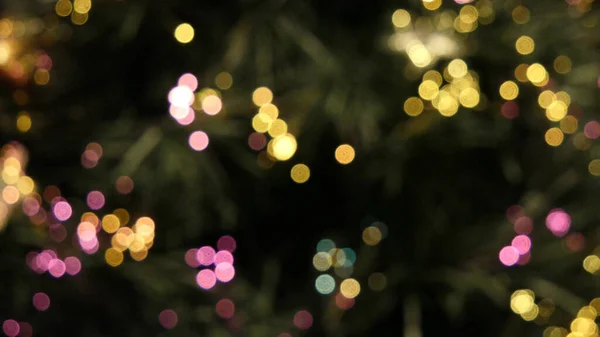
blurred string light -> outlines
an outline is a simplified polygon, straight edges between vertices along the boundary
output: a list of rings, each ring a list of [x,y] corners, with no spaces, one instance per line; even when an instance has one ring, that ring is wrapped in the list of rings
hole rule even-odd
[[[177,26],[174,32],[175,39],[180,43],[185,44],[186,44],[192,41],[194,37],[195,33],[194,28],[188,23],[181,23],[181,24]]]
[[[237,242],[232,236],[227,235],[220,237],[217,243],[218,252],[212,246],[203,246],[199,248],[194,248],[187,251],[184,257],[186,264],[193,268],[203,267],[196,275],[196,282],[199,287],[206,290],[210,290],[219,282],[226,283],[231,281],[235,276],[234,258],[233,253],[237,247]],[[214,265],[214,270],[206,268]]]
[[[26,155],[24,147],[17,143],[10,143],[3,146],[0,150],[0,170],[1,174],[0,187],[0,231],[6,225],[8,217],[14,208],[20,201],[25,202],[21,205],[24,207],[28,206],[32,207],[32,212],[37,211],[34,199],[29,198],[35,193],[35,186],[34,180],[24,173],[26,161]]]

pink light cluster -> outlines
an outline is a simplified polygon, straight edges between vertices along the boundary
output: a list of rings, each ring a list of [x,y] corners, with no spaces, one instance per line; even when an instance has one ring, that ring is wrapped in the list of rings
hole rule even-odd
[[[34,271],[40,274],[47,272],[55,278],[59,278],[67,274],[73,276],[77,274],[81,271],[81,262],[77,257],[71,256],[61,260],[54,251],[49,249],[41,252],[42,253],[30,252],[26,258],[28,266]]]
[[[195,120],[195,113],[191,106],[194,102],[195,98],[194,92],[197,88],[198,84],[197,78],[192,74],[186,73],[179,78],[178,85],[171,89],[168,95],[168,99],[170,103],[169,113],[180,125],[189,125]]]
[[[529,236],[533,229],[533,223],[531,219],[525,215],[525,211],[523,207],[519,205],[513,205],[508,208],[506,214],[507,219],[514,224],[514,231],[518,234],[513,239],[510,246],[506,246],[501,249],[498,256],[501,263],[506,266],[523,265],[528,263],[531,257],[531,251],[532,242]]]
[[[224,283],[230,282],[235,276],[234,258],[232,253],[236,248],[236,243],[234,238],[230,236],[222,236],[217,243],[217,252],[212,246],[204,246],[197,249],[191,249],[187,251],[184,258],[186,263],[191,267],[195,268],[200,267],[206,267],[198,272],[196,276],[196,282],[200,288],[207,290],[211,289],[216,285],[217,281]],[[209,268],[214,264],[214,270]]]
[[[97,236],[97,231],[100,229],[90,222],[84,221],[79,224],[77,228],[77,235],[80,247],[83,251],[89,255],[93,254],[97,252],[99,248],[99,242]]]

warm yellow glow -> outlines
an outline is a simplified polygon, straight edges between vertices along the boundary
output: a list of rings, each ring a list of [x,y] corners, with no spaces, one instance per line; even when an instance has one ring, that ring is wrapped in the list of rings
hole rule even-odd
[[[588,272],[593,274],[598,272],[600,269],[600,258],[596,255],[589,255],[584,259],[583,264],[584,269]]]
[[[516,99],[519,93],[519,88],[518,86],[515,82],[511,81],[506,81],[500,85],[499,92],[501,97],[506,100],[512,100]]]
[[[364,243],[368,245],[373,246],[377,245],[382,239],[382,234],[378,227],[373,226],[369,226],[363,230],[362,237]]]
[[[190,24],[186,23],[182,23],[176,27],[175,32],[174,30],[174,35],[177,41],[183,44],[189,43],[193,40],[195,33],[194,29]]]
[[[14,204],[19,200],[20,196],[20,194],[18,190],[15,186],[5,186],[2,192],[2,197],[4,201],[5,202],[10,205]]]
[[[538,316],[539,312],[539,307],[535,304],[534,303],[530,310],[526,312],[521,314],[521,317],[526,321],[533,321]]]
[[[468,70],[467,64],[462,60],[460,59],[456,59],[451,61],[448,65],[448,71],[450,75],[454,78],[459,78],[463,77],[467,74]]]
[[[80,13],[73,11],[71,14],[71,21],[76,25],[81,25],[85,24],[88,20],[89,18],[89,14],[87,13]]]
[[[583,306],[579,311],[577,315],[578,318],[584,318],[592,320],[595,320],[598,314],[597,310],[594,307],[590,306]]]
[[[586,318],[577,318],[572,321],[570,327],[572,332],[580,336],[592,336],[596,335],[598,331],[598,327],[592,319]]]
[[[92,6],[92,4],[91,0],[74,0],[73,8],[75,12],[77,12],[81,14],[85,14],[89,12]]]
[[[531,37],[527,36],[522,36],[517,39],[517,40],[515,44],[515,47],[518,53],[522,55],[526,55],[530,54],[534,51],[535,45],[534,41]]]
[[[292,167],[290,174],[293,181],[300,184],[305,182],[309,180],[310,176],[310,171],[309,167],[304,164],[297,164]]]
[[[459,101],[461,105],[468,108],[472,108],[478,105],[480,100],[480,96],[478,91],[476,89],[472,88],[467,88],[460,92],[459,97]]]
[[[392,16],[392,22],[395,27],[399,28],[403,28],[409,25],[411,21],[411,17],[407,10],[399,9],[394,12]]]
[[[136,261],[141,261],[145,259],[148,255],[148,249],[143,249],[141,250],[136,252],[132,251],[130,251],[130,256]]]
[[[406,50],[410,60],[417,67],[422,68],[428,66],[432,61],[432,57],[427,48],[418,40],[412,40],[407,46]]]
[[[547,75],[546,69],[540,64],[538,63],[534,63],[527,68],[526,75],[529,81],[535,84],[540,83],[544,81]]]
[[[226,72],[221,72],[216,76],[215,81],[215,85],[220,89],[225,90],[230,89],[233,83],[233,79],[230,73]]]
[[[547,108],[556,100],[556,95],[550,90],[546,90],[539,94],[538,99],[538,103],[541,107],[546,109]]]
[[[513,21],[518,24],[523,24],[527,23],[530,19],[530,12],[525,6],[519,5],[513,9],[512,14]]]
[[[129,212],[125,209],[121,208],[114,210],[113,214],[118,217],[121,227],[122,226],[128,225],[130,218]]]
[[[17,188],[22,195],[27,195],[33,192],[35,185],[33,179],[28,176],[22,176],[18,178],[17,183]]]
[[[460,20],[464,22],[464,23],[471,24],[475,23],[478,19],[479,15],[477,8],[471,5],[466,5],[461,8],[461,9],[459,13]]]
[[[108,214],[103,217],[102,222],[102,227],[105,232],[109,233],[113,233],[117,231],[119,229],[120,225],[120,221],[118,217],[116,215],[112,214]]]
[[[297,148],[297,144],[296,140],[294,136],[288,133],[289,134],[282,135],[277,137],[272,140],[273,151],[273,155],[277,160],[281,161],[285,161],[290,159],[295,153]]]
[[[442,2],[442,0],[424,0],[423,2],[423,6],[427,9],[433,11],[433,10],[437,10],[441,6]]]
[[[278,107],[270,103],[268,103],[263,105],[259,108],[259,113],[265,114],[270,117],[273,121],[277,119],[279,115],[279,112]]]
[[[252,122],[252,126],[255,131],[262,133],[264,133],[268,131],[273,121],[268,115],[262,113],[258,113],[253,117]]]
[[[566,92],[564,91],[560,91],[556,93],[556,100],[557,100],[564,103],[567,107],[570,105],[571,101],[570,95]]]
[[[335,159],[341,164],[348,164],[352,162],[354,160],[355,156],[355,152],[354,148],[350,145],[346,144],[341,144],[343,145],[338,146],[335,151]]]
[[[107,264],[114,267],[118,266],[122,263],[124,258],[122,252],[118,250],[113,248],[110,248],[106,250],[105,255],[105,259]]]
[[[534,306],[534,297],[530,291],[524,290],[516,290],[511,297],[510,306],[512,311],[518,314],[523,314],[529,312]]]
[[[357,297],[359,294],[361,289],[360,285],[358,281],[352,278],[348,278],[343,281],[340,285],[340,291],[343,296],[350,299]]]
[[[55,10],[57,15],[62,17],[66,17],[70,15],[73,9],[73,6],[70,0],[60,0],[56,3]]]
[[[527,70],[529,66],[528,64],[520,64],[515,68],[515,72],[514,72],[516,80],[523,83],[524,83],[528,81],[527,74]]]
[[[9,61],[11,53],[11,50],[7,42],[0,42],[0,65],[6,64]]]
[[[429,80],[435,82],[438,87],[442,85],[443,81],[443,78],[441,74],[437,71],[433,70],[429,70],[423,75],[422,80],[425,81]]]
[[[252,99],[255,105],[260,106],[267,104],[272,102],[273,98],[273,94],[271,90],[269,88],[265,87],[260,87],[256,89],[255,90],[252,95]]]
[[[424,106],[423,102],[417,97],[409,97],[404,103],[404,111],[410,116],[417,116],[421,114],[423,110]]]
[[[32,120],[30,116],[27,112],[22,112],[18,114],[16,123],[17,129],[21,132],[25,132],[29,131],[32,125]]]
[[[288,127],[287,123],[284,121],[280,119],[275,119],[271,124],[268,130],[269,135],[274,138],[283,135],[287,133]]]
[[[564,135],[562,132],[559,128],[554,127],[550,129],[545,133],[545,140],[548,145],[556,147],[562,144],[562,143],[564,139]]]
[[[567,134],[572,134],[576,132],[578,127],[578,120],[573,116],[566,116],[565,118],[560,121],[560,127],[563,132]]]
[[[554,68],[554,69],[557,73],[564,74],[568,73],[571,69],[572,65],[571,59],[567,56],[563,55],[560,55],[555,59],[553,64]]]
[[[427,81],[424,81],[419,85],[418,90],[419,96],[425,100],[431,100],[435,98],[438,94],[439,90],[438,85],[434,82],[430,80],[425,80]]]
[[[439,99],[437,102],[437,109],[439,110],[440,114],[446,117],[450,117],[456,114],[459,108],[458,101],[450,94],[446,92],[440,92]]]
[[[599,316],[600,314],[600,297],[599,297],[592,299],[589,305],[595,309]]]
[[[319,271],[327,271],[332,265],[332,259],[331,255],[325,252],[320,252],[316,254],[315,254],[313,258],[313,266]]]
[[[546,117],[551,121],[557,122],[563,119],[566,115],[568,111],[568,107],[567,106],[564,102],[558,100],[551,103],[546,110]]]
[[[47,70],[43,69],[38,69],[34,74],[34,80],[37,85],[45,85],[49,82],[50,78],[50,74]]]

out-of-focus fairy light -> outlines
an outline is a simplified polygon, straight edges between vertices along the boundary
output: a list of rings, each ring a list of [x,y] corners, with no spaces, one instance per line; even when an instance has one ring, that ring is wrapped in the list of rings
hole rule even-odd
[[[419,95],[422,99],[427,100],[432,100],[438,96],[439,90],[438,86],[434,81],[430,80],[425,80],[419,85],[418,90]]]
[[[554,127],[555,128],[550,128],[545,134],[545,140],[548,145],[556,147],[557,146],[561,145],[564,139],[564,135],[562,131],[558,128]]]
[[[99,191],[92,191],[88,193],[86,200],[88,207],[93,210],[98,210],[100,209],[104,206],[105,202],[105,198],[103,194]]]
[[[65,239],[67,235],[66,229],[61,223],[58,223],[54,224],[50,224],[49,226],[49,230],[48,234],[51,239],[56,242],[61,242]]]
[[[215,257],[216,253],[214,249],[212,247],[208,246],[204,246],[200,248],[199,248],[197,252],[197,259],[200,264],[206,266],[213,264],[214,262]]]
[[[252,126],[255,131],[260,133],[264,133],[268,131],[270,127],[273,120],[270,116],[260,112],[254,116],[252,120]]]
[[[467,5],[462,7],[459,13],[459,20],[464,23],[469,24],[473,24],[478,20],[479,14],[477,8],[471,5]]]
[[[190,24],[186,23],[181,23],[183,24],[178,25],[175,30],[174,33],[175,39],[179,42],[183,44],[186,44],[192,41],[194,37],[195,33],[194,29]]]
[[[554,61],[553,65],[556,72],[560,74],[564,74],[568,73],[571,69],[572,65],[571,59],[567,56],[563,55],[559,55]]]
[[[395,27],[399,28],[403,28],[409,25],[411,21],[411,17],[409,12],[403,9],[398,9],[393,13],[392,18],[392,22]]]
[[[208,269],[204,269],[199,271],[196,277],[196,281],[199,287],[200,287],[206,290],[213,288],[216,283],[217,279],[215,274],[212,270]]]
[[[351,309],[354,305],[355,303],[355,299],[351,299],[347,298],[340,293],[338,293],[335,298],[335,302],[339,309],[343,310],[347,310]]]
[[[528,253],[531,247],[531,239],[526,235],[518,235],[513,239],[511,243],[512,247],[516,248],[519,254],[522,255]]]
[[[523,24],[527,23],[530,19],[530,12],[525,6],[521,5],[519,5],[513,9],[512,14],[513,21],[518,24]]]
[[[49,261],[48,266],[48,271],[53,277],[58,278],[62,277],[66,271],[66,267],[64,262],[61,260],[56,258]]]
[[[32,120],[30,116],[27,112],[20,112],[17,117],[16,123],[17,129],[21,132],[25,132],[29,131],[32,125]]]
[[[88,21],[89,17],[89,13],[80,13],[73,11],[71,14],[71,21],[76,25],[82,25],[86,23]]]
[[[113,267],[117,267],[118,266],[123,262],[124,258],[123,253],[120,251],[116,249],[111,247],[111,248],[107,249],[105,253],[105,259],[107,264]]]
[[[116,215],[112,214],[108,214],[103,217],[102,222],[102,227],[106,233],[113,233],[117,231],[120,226],[120,221],[118,217]]]
[[[3,322],[3,332],[9,337],[15,337],[19,335],[20,329],[18,322],[12,319],[8,319]]]
[[[40,209],[40,205],[38,201],[34,198],[30,197],[25,197],[23,200],[22,205],[23,211],[26,215],[30,216],[34,216]]]
[[[19,199],[20,195],[18,189],[14,186],[5,186],[2,192],[3,201],[10,205],[15,204]]]
[[[218,281],[223,282],[225,283],[230,281],[234,278],[235,274],[235,269],[231,263],[227,262],[223,262],[218,264],[215,268],[215,272],[214,272]]]
[[[539,94],[538,99],[538,103],[542,108],[547,109],[555,100],[556,102],[556,97],[554,93],[550,90],[545,90]]]
[[[294,136],[290,133],[283,135],[277,137],[272,140],[273,148],[273,155],[277,160],[281,161],[285,161],[290,159],[295,153],[297,149],[297,142]]]
[[[531,37],[523,35],[517,39],[515,43],[515,47],[518,53],[522,55],[526,55],[530,54],[534,51],[535,45],[534,41]]]
[[[411,61],[416,67],[423,68],[428,66],[432,61],[432,56],[427,48],[422,42],[417,39],[413,39],[406,46],[406,51],[408,56]]]
[[[515,69],[514,73],[517,80],[518,81],[524,83],[528,81],[527,74],[527,70],[529,66],[528,64],[519,64]]]
[[[74,0],[73,7],[74,11],[81,14],[85,14],[89,12],[91,10],[92,4],[91,0]]]
[[[479,104],[480,100],[480,95],[478,91],[476,89],[472,88],[467,88],[463,90],[462,90],[459,95],[459,100],[460,104],[467,108],[473,108],[477,106]]]
[[[34,74],[34,80],[37,85],[44,85],[48,84],[50,79],[50,72],[44,69],[37,69]]]
[[[514,229],[517,234],[526,235],[530,234],[532,232],[533,228],[533,223],[531,219],[531,218],[524,216],[517,218],[514,223]]]
[[[377,245],[382,239],[382,234],[379,228],[378,228],[374,226],[369,226],[363,230],[362,237],[364,243],[368,245],[373,246]]]
[[[66,17],[70,15],[73,9],[73,6],[70,0],[60,0],[56,3],[55,7],[55,11],[57,15],[62,17]]]
[[[187,265],[193,268],[199,267],[200,266],[200,262],[198,261],[197,256],[198,249],[192,248],[187,251],[184,257],[184,259]]]
[[[217,249],[222,251],[226,251],[230,253],[233,253],[236,249],[237,245],[236,240],[231,236],[227,235],[220,237],[217,243]]]
[[[560,121],[560,128],[563,132],[564,133],[568,134],[572,134],[576,132],[579,124],[577,118],[574,117],[569,115],[564,118]]]
[[[233,79],[230,73],[226,72],[220,72],[215,78],[215,85],[220,89],[225,90],[230,89],[233,83]]]
[[[309,167],[304,164],[297,164],[292,167],[291,172],[290,174],[293,181],[300,184],[305,182],[309,180],[310,176],[310,171]]]
[[[335,280],[333,277],[327,274],[323,274],[319,276],[318,276],[315,281],[315,287],[316,289],[319,293],[324,295],[332,293],[335,289],[335,284],[336,286]]]
[[[223,298],[216,303],[215,310],[218,316],[224,319],[229,319],[233,317],[235,313],[235,304],[229,299]]]
[[[546,112],[546,116],[550,121],[557,122],[563,119],[567,114],[568,110],[568,106],[564,102],[557,100],[558,101],[554,101],[547,107]]]
[[[189,137],[189,144],[192,149],[196,151],[202,151],[207,148],[207,147],[209,143],[209,138],[207,134],[205,132],[201,131],[194,131]]]
[[[333,262],[332,259],[331,255],[325,252],[318,252],[314,255],[313,260],[313,266],[319,271],[326,271],[330,268],[331,268]]]
[[[176,120],[179,124],[184,126],[189,125],[195,120],[195,111],[191,108],[189,108],[187,114],[180,118],[175,118]]]
[[[595,336],[598,332],[598,327],[595,323],[593,319],[588,318],[578,317],[572,321],[570,326],[572,333],[569,335],[580,336]]]
[[[594,274],[598,273],[600,270],[600,257],[596,255],[588,255],[583,261],[583,266],[585,270],[589,273]]]
[[[269,103],[262,105],[259,109],[259,113],[268,116],[271,121],[273,121],[277,119],[279,115],[279,109],[274,104]]]
[[[21,176],[17,181],[17,188],[21,194],[26,195],[27,195],[33,192],[35,185],[33,179],[28,176]]]
[[[134,183],[132,179],[130,177],[126,176],[121,176],[117,178],[116,183],[116,187],[117,191],[121,194],[127,194],[131,193],[134,187]]]
[[[216,253],[214,257],[214,264],[217,265],[221,264],[226,262],[230,264],[233,264],[234,259],[232,254],[228,251],[224,250],[221,250]]]
[[[408,116],[417,116],[421,114],[424,108],[424,105],[421,99],[417,97],[409,97],[404,103],[404,110]]]
[[[335,242],[330,239],[321,239],[317,244],[316,248],[317,252],[322,252],[326,253],[335,248],[336,248]]]
[[[301,310],[297,312],[296,313],[293,318],[293,323],[298,329],[303,330],[307,330],[312,326],[313,322],[313,318],[311,314],[306,310]]]
[[[31,325],[27,322],[19,322],[19,337],[32,337],[33,333],[33,329]]]
[[[422,3],[425,8],[431,11],[437,10],[441,6],[442,2],[442,0],[424,0]]]
[[[546,226],[555,236],[559,237],[563,237],[569,231],[571,223],[571,219],[569,215],[565,211],[561,209],[555,209],[550,211],[546,218]]]
[[[596,121],[591,121],[587,123],[586,123],[584,127],[584,135],[588,138],[593,139],[597,139],[600,135],[600,123]]]
[[[454,59],[449,63],[447,68],[450,75],[454,78],[461,78],[467,75],[468,68],[466,63],[461,59]]]
[[[270,136],[275,138],[284,134],[288,132],[288,126],[286,122],[281,119],[276,119],[270,124],[268,132]]]
[[[74,275],[78,274],[81,270],[81,264],[80,260],[76,257],[71,256],[66,258],[65,257],[64,264],[65,262],[66,273],[73,276]]]
[[[195,91],[197,89],[198,85],[198,81],[196,77],[192,74],[190,73],[186,73],[181,76],[178,81],[178,86],[187,86],[191,91]]]
[[[355,156],[355,151],[353,147],[351,145],[347,144],[342,144],[336,148],[334,155],[335,155],[335,159],[341,164],[345,165],[350,163],[354,160]]]
[[[173,310],[169,309],[165,309],[159,313],[159,322],[163,327],[167,329],[171,329],[175,327],[176,326],[178,322],[178,318],[177,313]]]
[[[570,250],[574,252],[576,252],[581,251],[584,247],[585,241],[585,237],[580,233],[571,233],[565,237],[565,246]]]
[[[519,93],[519,89],[517,84],[515,82],[511,81],[506,81],[500,86],[499,90],[501,97],[506,100],[513,100],[517,97]]]
[[[256,89],[255,90],[252,95],[252,99],[255,105],[260,106],[267,104],[272,102],[273,98],[273,94],[271,90],[269,88],[265,87],[260,87]]]
[[[172,88],[168,95],[168,99],[172,106],[179,108],[183,108],[187,109],[195,101],[195,97],[193,91],[189,87],[185,86],[177,86]],[[183,115],[179,116],[183,118]]]
[[[248,144],[250,148],[256,151],[258,151],[263,150],[267,143],[267,137],[263,134],[258,132],[254,132],[249,136],[248,140]]]
[[[356,280],[352,278],[348,278],[343,281],[340,285],[340,291],[343,296],[347,298],[352,299],[358,296],[360,292],[361,288],[359,282]]]
[[[57,220],[61,221],[65,221],[69,219],[71,217],[72,213],[72,209],[70,205],[65,201],[59,201],[54,205],[53,209],[53,213]]]
[[[547,76],[547,74],[546,70],[542,65],[538,63],[534,63],[527,68],[526,75],[527,79],[531,82],[535,84],[540,83],[542,83]]]
[[[512,266],[517,263],[517,262],[519,258],[519,252],[515,247],[511,246],[505,246],[500,250],[499,254],[499,258],[500,262],[506,266]]]
[[[595,176],[600,176],[600,159],[593,159],[588,165],[588,170],[590,173],[591,174]]]
[[[222,107],[222,103],[221,98],[215,95],[209,95],[202,100],[202,108],[204,112],[208,115],[215,115],[219,113],[221,111]]]
[[[46,311],[50,306],[50,299],[48,295],[42,292],[40,292],[33,295],[33,304],[35,308],[39,311]]]
[[[534,301],[534,293],[530,290],[517,290],[511,295],[511,299],[510,304],[511,310],[517,314],[523,314],[528,312],[535,306]]]

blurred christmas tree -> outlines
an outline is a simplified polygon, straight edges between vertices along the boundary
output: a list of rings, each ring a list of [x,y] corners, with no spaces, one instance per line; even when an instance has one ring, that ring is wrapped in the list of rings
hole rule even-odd
[[[600,174],[600,124],[597,120],[600,62],[599,10],[592,0],[549,1],[527,4],[512,0],[376,2],[354,1],[227,1],[61,0],[57,1],[5,0],[0,6],[0,72],[4,90],[0,95],[0,188],[1,320],[7,336],[411,336],[598,336],[600,252],[598,178]]]

